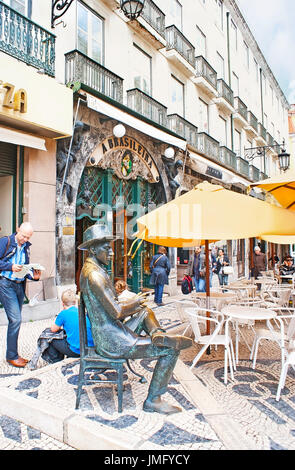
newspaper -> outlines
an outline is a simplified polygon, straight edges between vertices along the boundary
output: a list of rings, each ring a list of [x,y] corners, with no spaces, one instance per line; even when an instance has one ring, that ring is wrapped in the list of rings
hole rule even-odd
[[[28,264],[22,265],[22,267],[21,271],[16,272],[15,275],[16,276],[19,278],[24,278],[27,274],[31,274],[33,277],[33,270],[37,270],[44,271],[45,269],[43,266],[37,263],[30,263],[32,264]]]

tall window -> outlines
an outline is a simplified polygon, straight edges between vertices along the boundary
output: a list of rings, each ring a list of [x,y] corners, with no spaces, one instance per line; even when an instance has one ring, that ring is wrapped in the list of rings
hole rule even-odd
[[[225,119],[221,116],[219,116],[221,125],[220,141],[220,145],[223,146],[227,146],[227,127],[227,123],[226,119]]]
[[[238,96],[239,96],[239,79],[237,75],[236,75],[234,71],[232,74],[232,85],[231,87],[233,91],[235,97]]]
[[[244,42],[243,44],[244,48],[244,60],[245,66],[246,66],[248,70],[249,68],[249,60],[250,56],[249,51],[249,47],[245,41]]]
[[[236,156],[240,156],[242,155],[241,138],[241,132],[239,132],[236,128],[234,131],[234,152],[238,155]]]
[[[238,46],[237,29],[237,27],[235,23],[231,19],[231,29],[232,43],[235,50],[237,50]]]
[[[197,55],[201,55],[206,58],[207,52],[206,41],[206,37],[199,27],[197,25],[196,30],[197,28],[196,41],[196,47]]]
[[[177,0],[169,0],[169,8],[167,16],[167,22],[168,20],[167,26],[174,24],[181,32],[182,30],[182,7],[181,3]]]
[[[5,3],[9,6],[23,15],[26,16],[28,15],[28,6],[29,0],[4,0],[4,4]]]
[[[200,132],[204,132],[209,133],[209,108],[208,104],[203,101],[204,100],[199,99],[199,123],[198,127]]]
[[[92,59],[102,64],[103,64],[104,60],[103,47],[103,20],[98,16],[78,2],[77,27],[77,49]]]
[[[152,71],[151,73],[151,57],[147,54],[134,43],[134,60],[133,64],[134,82],[134,87],[139,89],[148,94],[151,95],[152,91],[151,80]]]
[[[171,76],[171,84],[172,88],[171,103],[172,113],[175,113],[183,117],[184,117],[184,84],[177,79],[173,76]]]
[[[215,0],[218,10],[218,19],[217,24],[223,31],[223,0]]]
[[[216,69],[218,77],[219,78],[225,79],[225,65],[223,57],[217,52],[217,65]]]

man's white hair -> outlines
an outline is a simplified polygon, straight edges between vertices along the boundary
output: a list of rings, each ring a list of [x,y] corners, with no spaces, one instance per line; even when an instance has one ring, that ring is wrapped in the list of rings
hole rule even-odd
[[[261,250],[259,246],[255,246],[254,249],[254,251],[260,250],[259,251]]]
[[[32,232],[34,231],[32,226],[30,222],[24,222],[20,225],[19,229],[22,229],[28,231],[32,231]]]

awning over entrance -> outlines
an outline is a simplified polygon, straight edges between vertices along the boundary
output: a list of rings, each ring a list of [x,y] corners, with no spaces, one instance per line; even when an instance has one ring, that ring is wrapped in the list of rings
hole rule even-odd
[[[122,110],[117,108],[106,102],[96,97],[92,96],[87,93],[87,103],[88,107],[96,111],[112,118],[138,130],[139,131],[149,136],[173,146],[177,147],[185,151],[187,144],[185,140],[178,138],[155,127],[133,116]]]
[[[45,144],[45,139],[31,135],[26,133],[20,132],[3,127],[0,127],[0,141],[17,145],[21,145],[21,146],[33,148],[45,151],[47,151]]]

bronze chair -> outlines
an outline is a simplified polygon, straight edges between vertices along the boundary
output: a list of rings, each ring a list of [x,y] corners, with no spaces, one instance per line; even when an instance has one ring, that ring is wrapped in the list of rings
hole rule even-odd
[[[140,377],[140,383],[146,383],[147,381],[144,376],[134,371],[131,366],[128,359],[112,359],[103,357],[96,353],[95,348],[88,346],[86,323],[86,311],[82,293],[81,292],[79,306],[79,323],[80,345],[80,363],[76,404],[75,408],[78,409],[80,401],[83,385],[98,383],[110,383],[117,384],[118,402],[118,412],[122,413],[123,391],[123,379],[124,365],[125,363],[133,374]],[[105,379],[103,380],[94,378],[86,380],[85,377],[85,371],[89,369],[97,369],[102,373],[108,369],[117,371],[117,380],[111,380]]]

